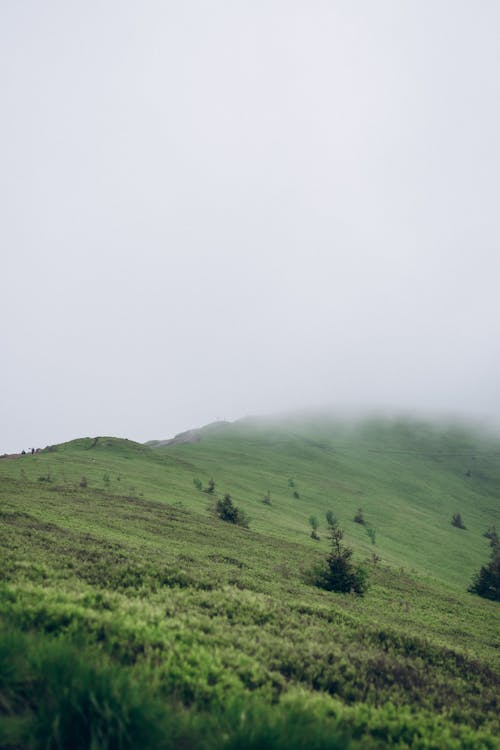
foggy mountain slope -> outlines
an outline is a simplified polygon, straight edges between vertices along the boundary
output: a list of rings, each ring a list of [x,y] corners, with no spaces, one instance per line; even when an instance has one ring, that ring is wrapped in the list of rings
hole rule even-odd
[[[76,645],[80,660],[129,684],[141,680],[143,700],[163,702],[161,712],[189,735],[182,747],[316,747],[330,750],[335,727],[343,734],[338,748],[380,750],[384,747],[497,749],[498,726],[499,605],[466,591],[472,576],[490,555],[484,531],[498,520],[498,442],[464,426],[441,427],[413,420],[371,420],[354,423],[302,418],[287,421],[249,420],[198,429],[199,442],[153,447],[111,437],[84,438],[51,447],[38,454],[0,459],[0,648],[5,627],[14,633],[23,654],[47,654],[47,668],[37,655],[35,666],[42,686],[50,675],[51,649]],[[328,554],[325,511],[334,511],[346,533],[345,540],[368,571],[369,588],[363,597],[326,591],[314,585],[313,574]],[[277,716],[282,712],[283,724],[277,741],[225,744],[228,732],[248,732],[241,716],[254,705],[257,727],[268,720],[275,737]],[[224,522],[213,513],[216,500],[227,492],[250,517],[249,529]],[[26,688],[11,662],[11,640],[7,641],[8,689],[29,696],[32,707],[40,700],[31,682]],[[6,721],[20,748],[19,732],[37,720],[35,712],[19,724],[24,704],[20,700]],[[307,736],[300,745],[289,745],[293,710],[299,713],[298,727],[308,720]],[[188,733],[208,725],[212,741],[207,746]],[[319,542],[311,538],[311,515],[319,519]],[[451,516],[460,513],[467,529],[451,526]],[[312,743],[318,731],[326,733],[324,743]],[[366,525],[353,522],[361,507]],[[59,680],[53,696],[64,700]],[[93,701],[96,679],[87,684]],[[171,737],[172,725],[161,730]]]
[[[331,509],[345,528],[348,538],[361,553],[368,554],[374,551],[389,563],[412,567],[418,572],[461,585],[467,570],[473,570],[485,554],[484,531],[493,524],[500,525],[500,441],[464,424],[442,425],[410,419],[370,419],[353,423],[329,419],[299,417],[282,422],[246,419],[221,428],[213,427],[197,431],[200,439],[196,444],[171,446],[158,449],[165,457],[189,462],[204,483],[213,477],[218,493],[228,492],[252,517],[252,526],[299,541],[308,533],[308,516],[316,514],[325,532],[325,512]],[[461,530],[451,526],[452,515],[460,512],[467,529]],[[366,526],[352,522],[359,507],[363,510]],[[366,527],[376,530],[376,545],[371,544]],[[269,490],[272,506],[261,501]]]
[[[49,2],[0,2],[0,76],[4,116],[0,118],[1,265],[0,472],[0,750],[500,750],[500,210],[500,2],[325,2]]]
[[[346,538],[359,556],[378,555],[384,563],[465,590],[471,576],[487,558],[488,548],[484,533],[492,524],[500,528],[500,441],[464,424],[443,425],[411,419],[370,419],[351,422],[338,419],[300,416],[279,421],[268,419],[245,419],[232,423],[218,423],[187,432],[197,440],[152,441],[148,446],[116,438],[86,438],[55,446],[35,456],[24,456],[14,461],[0,460],[0,475],[29,480],[41,486],[78,489],[83,486],[101,493],[176,504],[204,515],[212,512],[216,497],[228,493],[249,516],[252,530],[327,552],[325,513],[332,510],[345,530]],[[310,516],[318,518],[320,541],[311,540]],[[450,524],[454,514],[460,514],[467,529],[458,529]],[[214,495],[204,492],[211,478],[215,483]],[[360,508],[366,524],[353,522]],[[271,503],[262,502],[269,492]]]

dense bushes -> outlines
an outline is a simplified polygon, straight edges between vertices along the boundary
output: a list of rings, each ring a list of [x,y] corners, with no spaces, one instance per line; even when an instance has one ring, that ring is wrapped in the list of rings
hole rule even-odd
[[[265,701],[261,695],[229,696],[214,711],[209,704],[202,708],[198,705],[184,706],[161,693],[158,683],[147,679],[148,671],[140,666],[129,668],[104,657],[89,647],[78,648],[65,638],[0,629],[0,744],[2,748],[41,750],[160,750],[291,750],[379,750],[383,747],[452,750],[492,750],[498,746],[492,735],[417,709],[393,705],[390,701],[379,707],[365,703],[349,706],[324,694],[312,694],[300,688],[293,688],[274,702]],[[302,653],[299,657],[304,668],[309,666]]]
[[[484,736],[498,727],[498,684],[487,670],[496,634],[487,614],[497,605],[427,586],[407,575],[380,565],[371,572],[373,587],[369,597],[337,596],[303,584],[303,572],[313,561],[327,558],[303,537],[307,511],[297,529],[305,544],[237,530],[214,517],[217,496],[198,495],[199,508],[210,507],[210,515],[143,500],[91,495],[82,503],[80,490],[59,492],[59,508],[53,488],[36,483],[32,497],[12,496],[4,489],[0,528],[0,545],[4,555],[0,578],[0,618],[28,631],[46,632],[39,644],[8,652],[21,663],[26,652],[32,677],[25,682],[14,663],[0,663],[0,722],[4,727],[0,746],[20,750],[56,750],[73,746],[72,738],[59,744],[35,732],[40,698],[36,680],[45,680],[45,655],[57,639],[72,663],[74,654],[89,667],[93,683],[104,685],[85,714],[97,728],[102,704],[108,706],[110,732],[90,735],[95,750],[127,747],[119,729],[124,723],[135,735],[137,747],[154,747],[154,739],[143,738],[129,717],[133,706],[164,734],[161,747],[203,750],[231,748],[269,750],[333,750],[344,728],[349,738],[340,747],[359,748],[493,748]],[[77,685],[64,678],[59,689],[69,689],[83,708],[88,684],[75,666]],[[57,730],[60,701],[74,699],[55,695],[47,713],[49,725]],[[119,694],[121,715],[110,701],[103,703],[108,685]],[[262,516],[277,516],[282,506],[277,493],[276,509],[262,509]],[[456,642],[457,653],[444,650],[442,644]],[[141,688],[141,709],[137,707],[135,686]],[[466,657],[466,653],[479,653],[480,664]],[[28,653],[40,652],[38,668]],[[79,652],[66,644],[71,638],[77,640]],[[422,632],[436,643],[432,646],[421,640]],[[164,716],[155,719],[159,700]],[[123,474],[123,486],[132,481]]]

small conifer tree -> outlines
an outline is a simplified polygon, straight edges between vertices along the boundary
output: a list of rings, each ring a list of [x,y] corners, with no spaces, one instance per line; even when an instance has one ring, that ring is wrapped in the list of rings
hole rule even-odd
[[[351,561],[353,551],[342,542],[344,533],[336,521],[329,525],[329,537],[331,545],[331,550],[327,557],[327,567],[320,575],[316,582],[318,586],[327,590],[344,593],[354,592],[359,595],[363,595],[367,588],[367,571],[361,566],[357,566]]]
[[[482,597],[495,601],[500,601],[500,546],[497,544],[492,546],[492,550],[490,562],[486,565],[482,566],[479,572],[474,577],[471,585],[468,590],[473,593],[475,593]]]
[[[454,527],[465,530],[466,528],[464,524],[460,513],[455,513],[453,515],[451,523]]]
[[[241,526],[248,527],[249,522],[248,518],[244,512],[235,506],[229,493],[226,493],[222,499],[218,499],[215,508],[215,512],[220,519]]]

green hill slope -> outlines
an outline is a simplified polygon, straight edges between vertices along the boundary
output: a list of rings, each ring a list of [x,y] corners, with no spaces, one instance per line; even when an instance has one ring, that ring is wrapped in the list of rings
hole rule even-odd
[[[115,438],[87,438],[56,446],[38,454],[0,459],[0,551],[2,558],[0,590],[0,673],[0,745],[16,747],[75,746],[70,723],[58,740],[53,734],[72,710],[98,732],[93,747],[117,747],[116,732],[124,730],[122,747],[437,747],[497,747],[500,626],[499,605],[466,592],[470,578],[490,554],[484,530],[500,521],[500,443],[468,427],[436,425],[408,420],[371,420],[357,423],[297,418],[279,424],[258,419],[209,426],[172,442],[143,445]],[[330,509],[339,518],[357,560],[366,559],[371,585],[364,598],[323,591],[312,585],[310,570],[324,559],[328,549],[325,514]],[[89,702],[85,691],[68,706],[59,688],[50,686],[58,658],[79,676],[77,685],[100,684],[103,692]],[[249,530],[220,521],[212,512],[216,496],[227,492],[251,518]],[[121,729],[104,720],[119,693]],[[310,539],[309,516],[318,516],[320,541]],[[216,486],[214,496],[195,488],[194,479],[206,487],[212,477]],[[451,516],[460,511],[466,530],[451,526]],[[368,526],[352,521],[361,507]],[[375,529],[375,545],[366,531]]]
[[[191,464],[192,469],[204,482],[212,476],[221,492],[229,491],[236,501],[251,515],[253,528],[302,542],[308,533],[308,519],[311,514],[318,516],[325,530],[325,511],[332,510],[345,528],[349,542],[363,555],[375,551],[389,564],[409,568],[415,573],[434,577],[462,588],[485,555],[483,532],[491,525],[500,523],[500,443],[458,426],[441,427],[403,419],[392,421],[372,420],[353,425],[317,420],[309,422],[290,420],[284,425],[249,420],[200,431],[200,443],[167,446],[159,449],[164,456]],[[360,506],[367,524],[377,532],[375,550],[365,528],[352,520]],[[463,531],[451,526],[452,515],[460,512],[468,529]],[[271,507],[261,502],[268,490],[271,496]]]

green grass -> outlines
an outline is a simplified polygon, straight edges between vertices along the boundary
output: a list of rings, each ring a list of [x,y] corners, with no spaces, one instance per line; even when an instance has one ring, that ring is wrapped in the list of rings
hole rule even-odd
[[[4,629],[1,641],[0,728],[11,747],[76,747],[61,717],[73,704],[84,722],[82,747],[243,747],[254,748],[419,747],[497,747],[500,627],[499,605],[466,592],[471,577],[490,553],[483,532],[495,522],[499,528],[500,444],[469,429],[403,421],[374,421],[353,425],[299,420],[280,425],[252,421],[203,429],[201,443],[154,448],[114,438],[82,439],[30,456],[0,460],[0,611]],[[325,510],[337,515],[358,560],[368,560],[370,587],[364,598],[322,591],[311,584],[311,571],[327,554]],[[195,488],[193,478],[205,485],[213,476],[218,497],[227,492],[251,518],[249,530],[218,520],[212,511],[216,499]],[[61,695],[50,675],[65,669],[82,675]],[[377,535],[373,546],[364,526],[352,522],[358,506]],[[321,542],[310,539],[309,515],[319,517]],[[452,513],[461,512],[466,531],[451,526]],[[269,489],[272,505],[261,502]]]

